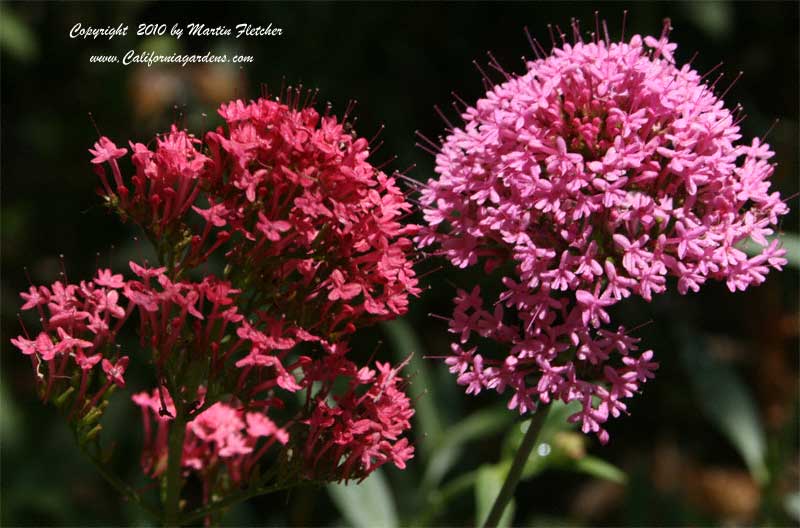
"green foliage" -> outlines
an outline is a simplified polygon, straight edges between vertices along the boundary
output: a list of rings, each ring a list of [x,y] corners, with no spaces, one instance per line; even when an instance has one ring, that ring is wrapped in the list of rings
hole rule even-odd
[[[769,477],[765,461],[766,441],[756,405],[746,386],[733,369],[726,363],[718,360],[710,355],[706,340],[701,336],[695,336],[690,339],[686,338],[681,355],[692,385],[697,403],[713,425],[719,430],[738,451],[747,465],[754,479],[763,485]]]
[[[38,54],[38,46],[34,35],[26,23],[12,11],[0,5],[0,49],[6,51],[13,57],[22,62],[28,62],[36,58]]]
[[[396,361],[410,360],[404,372],[414,378],[408,388],[409,396],[415,403],[415,426],[426,433],[417,444],[424,457],[430,457],[434,448],[441,440],[443,423],[442,418],[438,413],[432,380],[428,365],[424,357],[424,349],[410,325],[406,320],[401,319],[382,324],[382,328],[388,336]]]
[[[508,472],[508,468],[503,465],[484,465],[479,469],[475,485],[476,519],[476,526],[482,526],[486,520],[494,502],[499,493]],[[498,524],[498,528],[502,528],[510,526],[513,519],[515,504],[513,499],[506,507]]]
[[[627,479],[625,473],[615,466],[597,457],[586,454],[587,437],[574,431],[578,426],[567,422],[568,417],[579,410],[579,403],[564,404],[558,400],[550,404],[551,409],[539,435],[536,446],[523,471],[522,479],[530,479],[549,469],[582,473],[621,484],[626,483]],[[527,428],[528,422],[512,430],[507,436],[505,448],[505,460],[510,461],[517,449]]]
[[[587,455],[564,466],[565,469],[569,469],[592,476],[596,478],[606,480],[620,484],[627,484],[627,475],[617,467],[598,457]]]
[[[788,494],[784,497],[784,507],[789,515],[796,521],[800,523],[800,492],[796,492]]]
[[[435,448],[436,455],[427,465],[425,469],[422,484],[423,488],[428,489],[436,488],[446,474],[457,462],[465,447],[469,442],[482,439],[496,434],[507,428],[514,421],[514,414],[499,406],[476,411],[448,429],[448,433]]]
[[[382,471],[378,469],[360,484],[352,483],[327,484],[327,490],[331,498],[350,525],[356,528],[396,528],[399,524],[395,504],[387,481]]]

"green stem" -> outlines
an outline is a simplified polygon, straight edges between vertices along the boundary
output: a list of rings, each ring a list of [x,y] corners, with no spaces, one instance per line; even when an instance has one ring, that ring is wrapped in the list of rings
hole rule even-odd
[[[249,499],[258,496],[276,492],[286,489],[293,485],[289,483],[277,483],[271,486],[261,487],[242,491],[228,496],[223,499],[199,508],[188,514],[180,520],[180,524],[187,525],[194,522],[215,514],[222,510]]]
[[[84,451],[85,454],[93,464],[102,477],[110,484],[121,494],[131,502],[135,504],[148,514],[152,520],[159,520],[161,517],[160,513],[146,503],[139,493],[107,469],[103,463],[90,454]]]
[[[165,513],[164,520],[165,526],[179,526],[178,522],[180,517],[180,498],[182,486],[181,467],[182,456],[186,427],[186,418],[181,409],[176,408],[176,416],[170,425],[168,445],[168,459],[166,493],[164,508]]]
[[[519,481],[526,463],[536,443],[536,440],[548,413],[550,406],[548,405],[534,414],[530,419],[529,427],[515,456],[505,481],[482,528],[496,528],[508,504],[512,498],[516,487]]]

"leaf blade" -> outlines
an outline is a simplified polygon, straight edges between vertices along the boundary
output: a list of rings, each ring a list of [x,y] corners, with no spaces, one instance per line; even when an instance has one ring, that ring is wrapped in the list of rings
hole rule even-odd
[[[432,458],[426,469],[423,479],[423,487],[436,487],[447,472],[456,461],[464,445],[471,441],[503,431],[514,421],[515,416],[502,407],[478,410],[450,428],[448,433],[436,447],[436,457]]]
[[[359,484],[351,483],[347,484],[333,483],[327,485],[327,490],[332,500],[346,520],[355,528],[396,528],[399,524],[394,500],[387,482],[381,470],[377,470]]]
[[[476,526],[482,526],[486,520],[505,480],[509,468],[509,464],[500,464],[496,465],[484,465],[478,471],[478,475],[475,484],[476,518]],[[506,528],[510,526],[512,521],[515,508],[515,501],[512,499],[506,507],[497,525],[497,528]]]
[[[430,457],[436,444],[441,440],[443,426],[443,422],[436,407],[436,394],[430,371],[428,366],[423,358],[424,350],[418,338],[409,323],[401,318],[393,321],[382,324],[382,329],[388,336],[396,361],[403,361],[411,355],[407,369],[413,373],[414,378],[408,389],[409,396],[415,403],[415,421],[417,421],[417,429],[422,431],[425,435],[418,435],[417,441],[424,456]]]
[[[575,461],[571,464],[572,469],[579,472],[587,474],[599,479],[606,480],[623,485],[627,483],[627,474],[616,466],[598,457],[587,455]]]
[[[737,450],[745,462],[753,477],[758,483],[763,484],[767,481],[769,476],[765,461],[766,441],[756,405],[745,384],[728,364],[713,358],[708,351],[708,340],[702,337],[690,338],[686,336],[681,356],[688,373],[697,400],[701,408],[710,421],[728,440]]]

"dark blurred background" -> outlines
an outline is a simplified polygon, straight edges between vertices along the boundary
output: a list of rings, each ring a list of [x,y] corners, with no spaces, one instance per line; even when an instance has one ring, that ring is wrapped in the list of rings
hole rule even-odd
[[[277,88],[285,75],[286,84],[320,88],[320,101],[330,101],[340,115],[350,98],[358,99],[357,133],[371,138],[381,123],[387,124],[377,162],[397,154],[396,170],[417,164],[410,176],[422,181],[432,175],[433,159],[414,146],[416,128],[434,138],[445,128],[431,106],[450,107],[452,89],[471,102],[483,92],[472,59],[484,63],[489,49],[508,70],[522,71],[521,55],[531,55],[522,27],[527,25],[540,42],[548,42],[547,22],[567,27],[572,16],[593,28],[595,8],[608,22],[612,40],[619,35],[623,10],[628,9],[626,34],[660,34],[664,17],[671,17],[679,64],[700,52],[692,64],[703,73],[722,61],[726,80],[745,73],[725,98],[730,108],[740,101],[748,116],[741,126],[746,139],[762,135],[780,118],[767,139],[777,154],[773,186],[792,201],[782,229],[790,236],[798,234],[798,3],[480,3],[308,3],[4,3],[0,4],[0,51],[2,58],[2,339],[0,365],[1,524],[6,525],[128,525],[146,522],[132,506],[126,504],[83,461],[54,409],[42,406],[36,399],[30,362],[7,342],[19,332],[17,292],[27,288],[24,267],[36,284],[57,280],[62,253],[70,280],[89,278],[98,262],[124,272],[127,260],[149,254],[129,225],[122,225],[101,207],[87,150],[98,137],[87,115],[91,112],[101,132],[122,145],[132,138],[146,142],[182,114],[188,127],[199,133],[204,121],[217,125],[217,104],[235,97],[257,97],[261,82]],[[800,523],[798,436],[798,248],[795,242],[793,265],[747,293],[730,294],[723,284],[707,284],[701,293],[683,297],[670,292],[651,303],[627,304],[615,317],[630,326],[653,320],[637,332],[662,364],[657,376],[629,406],[630,415],[609,422],[612,442],[603,448],[593,438],[577,442],[581,450],[623,469],[627,484],[553,467],[524,482],[518,490],[514,525],[761,525],[782,526]],[[465,288],[481,278],[478,274],[435,271],[424,279],[437,287],[424,293],[400,326],[376,328],[360,334],[355,344],[368,356],[379,339],[386,341],[379,354],[404,358],[415,338],[416,357],[444,354],[449,342],[445,323],[427,315],[449,313],[454,284]],[[496,395],[467,398],[440,364],[416,361],[412,375],[428,418],[415,423],[415,439],[421,446],[465,418],[499,404]],[[321,488],[306,488],[251,501],[228,514],[227,523],[250,525],[333,525],[355,521]],[[134,66],[89,64],[90,54],[125,53],[127,49],[252,54],[256,62],[241,69],[232,65]],[[106,441],[116,440],[114,467],[127,479],[142,486],[138,463],[140,439],[138,415],[122,393],[106,420]],[[241,22],[282,27],[283,36],[267,38],[135,38],[138,23],[233,25]],[[406,524],[433,499],[416,496],[424,469],[440,454],[435,447],[419,453],[406,472],[385,471],[399,516]],[[499,460],[506,425],[467,441],[444,475],[445,483]],[[471,487],[440,507],[425,522],[440,525],[470,525],[476,521]],[[77,21],[86,26],[129,25],[128,37],[92,40],[68,39],[68,31]],[[140,390],[149,381],[146,370],[131,377],[131,391]]]

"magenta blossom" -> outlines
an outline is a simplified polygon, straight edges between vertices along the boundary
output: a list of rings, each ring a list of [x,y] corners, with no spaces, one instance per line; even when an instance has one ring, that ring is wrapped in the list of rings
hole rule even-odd
[[[771,150],[758,139],[742,144],[736,117],[690,65],[678,66],[673,57],[676,45],[667,40],[667,25],[660,38],[635,36],[628,42],[590,41],[563,45],[527,64],[527,72],[492,87],[476,105],[463,110],[464,125],[450,131],[435,159],[438,178],[429,180],[421,198],[428,227],[416,239],[421,248],[433,245],[456,267],[483,264],[487,272],[507,261],[514,265],[502,279],[504,290],[486,309],[479,290],[459,293],[449,329],[460,338],[448,362],[469,394],[488,389],[512,391],[509,407],[525,412],[553,399],[581,402],[582,410],[570,419],[605,442],[609,437],[601,424],[625,411],[623,400],[632,396],[657,368],[650,350],[636,357],[636,339],[603,329],[612,321],[607,308],[634,294],[648,301],[667,290],[668,277],[675,277],[680,294],[698,290],[708,279],[725,281],[731,292],[762,283],[770,268],[782,269],[784,249],[767,239],[788,209],[777,192],[770,192]],[[499,341],[509,348],[508,358],[489,358],[469,346],[476,337]],[[737,247],[749,239],[764,247],[760,255],[749,257]]]

